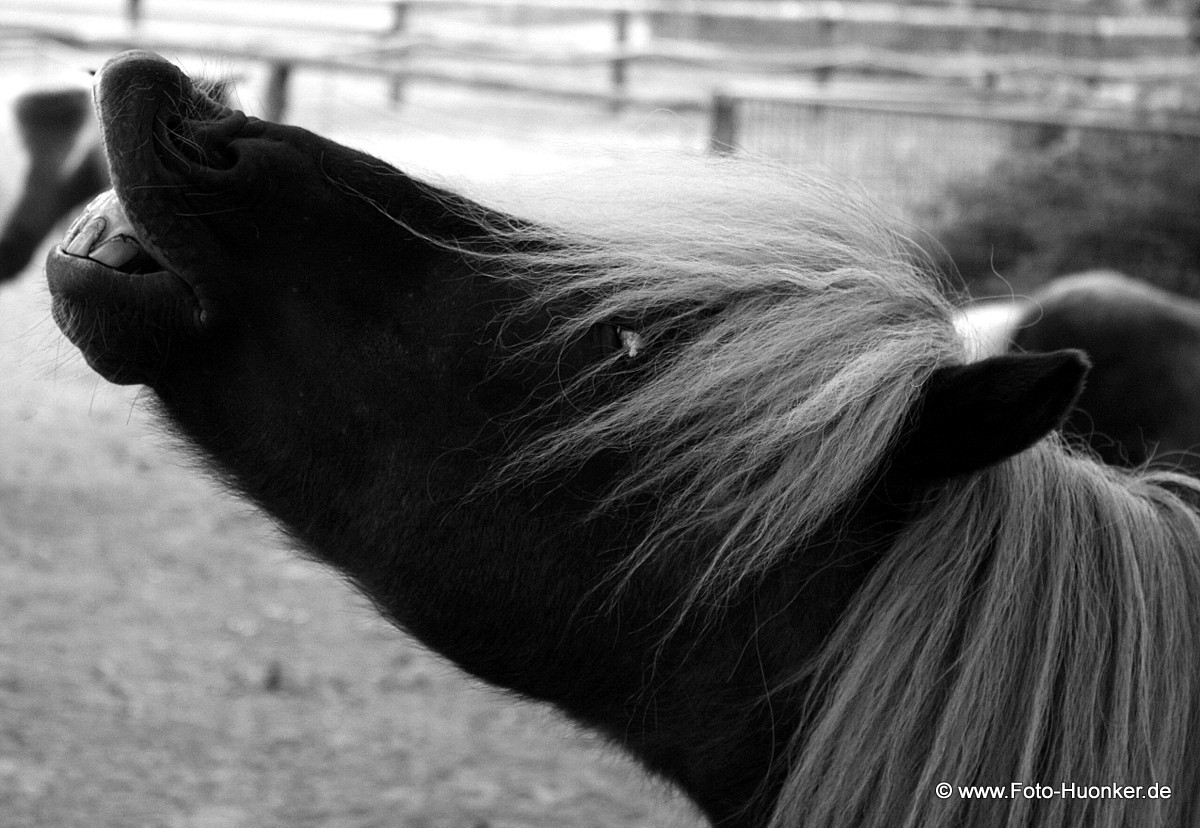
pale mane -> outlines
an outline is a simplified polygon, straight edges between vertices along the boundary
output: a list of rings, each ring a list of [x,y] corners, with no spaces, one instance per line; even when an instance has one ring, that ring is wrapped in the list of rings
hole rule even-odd
[[[933,491],[860,590],[814,663],[798,665],[788,683],[810,686],[809,716],[794,742],[772,828],[953,825],[1112,826],[1191,823],[1200,779],[1200,744],[1194,700],[1200,688],[1200,484],[1188,477],[1104,468],[1051,438],[992,468],[955,478]],[[592,189],[604,197],[580,202],[574,182],[517,203],[509,191],[490,201],[534,223],[490,221],[487,251],[456,240],[487,271],[522,283],[532,296],[524,310],[555,308],[547,347],[563,347],[600,323],[635,332],[653,370],[618,398],[530,444],[505,470],[526,475],[581,462],[604,448],[627,452],[634,461],[600,509],[646,494],[661,502],[653,528],[628,561],[627,571],[675,557],[699,538],[707,549],[684,605],[719,607],[739,584],[766,572],[851,502],[891,450],[933,370],[968,358],[943,289],[910,257],[911,246],[843,185],[753,164],[725,162],[635,171],[625,168]],[[938,798],[937,783],[955,786],[1029,783],[1172,785],[1175,797],[1150,801]]]
[[[1200,777],[1200,748],[1195,701],[1200,685],[1200,482],[1166,472],[1130,474],[1068,453],[1049,440],[991,469],[950,482],[879,564],[839,625],[814,672],[820,693],[810,726],[793,744],[793,768],[770,828],[805,826],[918,826],[939,825],[1106,826],[1191,825]],[[1169,785],[1172,798],[1128,800],[1061,796],[1061,785]],[[959,785],[1011,786],[1012,782],[1053,786],[1055,797],[970,799],[959,796]],[[939,782],[952,785],[952,796],[940,799],[934,791]]]
[[[1200,483],[1182,476],[1110,469],[1071,454],[1053,437],[1008,461],[941,486],[873,572],[813,665],[797,665],[794,682],[811,682],[811,717],[797,739],[771,828],[970,824],[1061,826],[1188,824],[1200,776],[1200,741],[1193,702],[1200,683]],[[711,603],[789,554],[854,495],[890,450],[925,381],[937,367],[969,358],[944,292],[872,206],[837,185],[763,167],[710,166],[688,180],[649,181],[648,194],[559,225],[570,231],[536,272],[552,274],[534,301],[586,298],[578,315],[559,320],[564,341],[603,320],[655,320],[641,331],[651,352],[660,333],[684,325],[693,336],[648,383],[538,444],[533,459],[548,464],[576,459],[601,446],[638,445],[644,453],[612,499],[645,492],[670,492],[655,527],[630,565],[670,557],[699,527],[720,539],[696,578],[691,600]],[[937,797],[933,787],[940,782],[1009,786],[1012,782],[1172,784],[1177,797],[1137,803],[1071,799],[990,801]]]
[[[633,465],[610,495],[610,503],[651,493],[661,502],[655,526],[629,561],[632,568],[671,556],[690,538],[716,539],[687,600],[717,603],[746,578],[766,572],[854,497],[890,451],[925,381],[936,368],[966,356],[951,321],[952,307],[939,288],[913,260],[913,246],[880,219],[878,209],[847,184],[744,161],[707,161],[615,172],[589,188],[604,197],[581,207],[574,183],[568,193],[540,192],[533,203],[500,205],[534,220],[538,239],[552,241],[531,251],[521,228],[499,228],[517,251],[504,261],[509,273],[528,279],[534,307],[569,308],[546,338],[566,344],[597,324],[614,323],[636,330],[648,359],[658,359],[650,381],[527,448],[516,467],[528,471],[578,462],[604,448],[635,449]]]

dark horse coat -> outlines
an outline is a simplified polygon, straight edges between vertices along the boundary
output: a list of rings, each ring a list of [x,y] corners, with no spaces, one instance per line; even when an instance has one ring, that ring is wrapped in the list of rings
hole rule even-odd
[[[980,355],[1001,353],[1007,350],[1046,352],[1072,347],[1086,352],[1092,364],[1085,390],[1064,425],[1069,434],[1087,442],[1105,462],[1132,467],[1149,461],[1200,475],[1200,376],[1200,303],[1112,271],[1093,271],[1055,278],[1026,299],[985,301],[965,309],[960,323],[971,326],[981,348]]]
[[[733,163],[614,176],[600,201],[571,207],[575,188],[558,184],[525,205],[483,206],[303,130],[255,120],[209,101],[171,64],[143,52],[114,58],[97,77],[97,100],[116,194],[93,204],[47,261],[56,320],[97,371],[114,382],[147,384],[164,418],[226,481],[273,516],[305,550],[347,574],[390,619],[474,675],[556,707],[611,739],[686,792],[717,825],[1139,825],[1192,820],[1200,763],[1195,705],[1200,604],[1198,483],[1170,474],[1132,476],[1069,454],[1052,435],[1078,396],[1087,365],[1078,352],[1002,356],[968,365],[946,298],[872,215],[832,186]],[[960,785],[1172,785],[1174,798],[972,798]]]

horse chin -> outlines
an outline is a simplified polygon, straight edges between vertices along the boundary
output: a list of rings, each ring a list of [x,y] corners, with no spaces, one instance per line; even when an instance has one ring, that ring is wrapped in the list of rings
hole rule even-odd
[[[206,329],[202,309],[195,293],[185,281],[168,269],[132,274],[91,259],[68,253],[59,245],[48,254],[47,274],[52,300],[53,315],[59,327],[82,352],[90,366],[109,381],[119,384],[154,384],[168,364],[169,356]]]
[[[50,252],[47,262],[47,277],[53,301],[53,313],[60,327],[84,354],[90,365],[108,380],[122,384],[151,382],[170,348],[170,342],[202,331],[207,324],[203,310],[191,285],[145,249],[115,194],[111,190],[95,198],[68,230],[61,244]]]

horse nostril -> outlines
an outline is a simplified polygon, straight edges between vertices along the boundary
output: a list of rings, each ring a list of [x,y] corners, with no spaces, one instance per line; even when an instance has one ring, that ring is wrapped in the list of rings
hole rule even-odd
[[[177,119],[161,122],[157,135],[167,158],[174,157],[192,165],[209,170],[229,170],[236,164],[238,156],[232,145],[233,137],[245,122],[245,117],[241,113],[233,112],[215,121],[196,119]]]
[[[175,134],[177,149],[192,162],[203,167],[213,169],[229,169],[236,160],[226,141],[215,140],[207,133],[201,130],[190,135],[185,131],[181,130]]]

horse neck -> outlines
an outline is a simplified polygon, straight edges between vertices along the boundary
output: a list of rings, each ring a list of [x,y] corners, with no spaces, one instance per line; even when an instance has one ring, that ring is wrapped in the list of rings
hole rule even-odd
[[[903,533],[856,598],[828,648],[818,682],[828,689],[812,727],[797,743],[796,762],[772,825],[838,825],[851,812],[862,825],[989,824],[1055,825],[1184,824],[1200,782],[1196,695],[1200,688],[1200,522],[1195,511],[1200,483],[1175,476],[1129,477],[1044,444],[982,474],[950,483],[924,516]],[[1180,797],[1131,805],[1067,799],[991,801],[985,811],[973,799],[929,797],[933,785],[1007,785],[1015,780],[1053,784],[1087,779],[1170,785]]]
[[[472,417],[455,433],[471,397],[411,395],[421,412],[394,422],[357,421],[353,400],[328,423],[308,415],[282,427],[252,402],[242,411],[219,414],[166,391],[162,396],[173,421],[193,430],[210,452],[222,458],[235,486],[250,495],[305,547],[343,572],[399,626],[476,677],[557,707],[624,745],[650,768],[683,787],[717,824],[735,825],[782,783],[778,770],[787,735],[800,725],[803,688],[790,686],[774,693],[815,652],[870,569],[870,558],[882,542],[877,531],[831,533],[805,554],[810,565],[780,567],[720,612],[692,617],[675,628],[674,610],[709,550],[702,539],[622,580],[624,558],[646,532],[654,504],[630,505],[618,513],[588,517],[597,495],[618,470],[621,459],[603,460],[568,479],[542,483],[488,485],[494,456],[510,435],[481,431]],[[871,528],[886,523],[878,516],[860,523]],[[197,423],[201,416],[220,416],[219,423]],[[446,441],[459,442],[460,450],[445,450]]]

